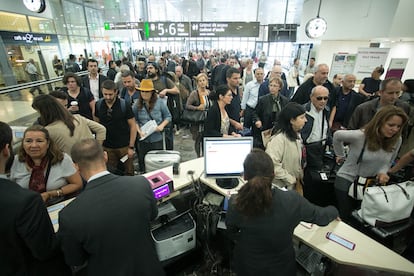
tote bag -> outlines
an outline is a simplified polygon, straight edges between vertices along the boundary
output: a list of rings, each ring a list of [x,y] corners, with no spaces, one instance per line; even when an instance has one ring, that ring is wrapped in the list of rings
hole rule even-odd
[[[374,186],[366,188],[361,204],[361,208],[358,212],[359,216],[370,225],[378,227],[391,226],[405,221],[409,218],[414,206],[414,181],[407,181],[401,183],[393,184],[386,186]]]

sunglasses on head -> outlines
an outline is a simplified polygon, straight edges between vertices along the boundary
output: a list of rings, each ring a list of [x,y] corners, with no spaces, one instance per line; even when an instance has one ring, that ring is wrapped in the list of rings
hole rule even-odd
[[[319,96],[315,98],[319,101],[325,100],[326,102],[329,98],[330,97],[325,97]]]

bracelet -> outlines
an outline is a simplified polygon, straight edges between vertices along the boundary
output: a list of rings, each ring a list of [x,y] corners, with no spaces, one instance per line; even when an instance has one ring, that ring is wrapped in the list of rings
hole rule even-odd
[[[63,190],[62,189],[58,189],[56,190],[57,194],[57,197],[63,196]]]

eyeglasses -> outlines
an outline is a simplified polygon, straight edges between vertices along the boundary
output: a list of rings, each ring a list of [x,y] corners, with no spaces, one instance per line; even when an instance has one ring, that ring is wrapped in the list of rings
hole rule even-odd
[[[322,100],[326,101],[330,98],[329,97],[325,97],[319,96],[315,98],[319,101],[323,101]]]
[[[110,118],[112,118],[112,111],[114,111],[110,108],[108,108],[107,111],[107,116]]]

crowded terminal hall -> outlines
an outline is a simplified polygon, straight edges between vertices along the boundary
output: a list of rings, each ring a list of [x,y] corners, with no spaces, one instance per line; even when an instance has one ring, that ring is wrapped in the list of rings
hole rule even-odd
[[[414,0],[275,0],[269,1],[117,0],[24,0],[2,2],[0,9],[0,215],[0,275],[67,276],[188,276],[192,275],[243,276],[274,275],[288,276],[385,275],[414,275],[414,34],[410,23]]]

